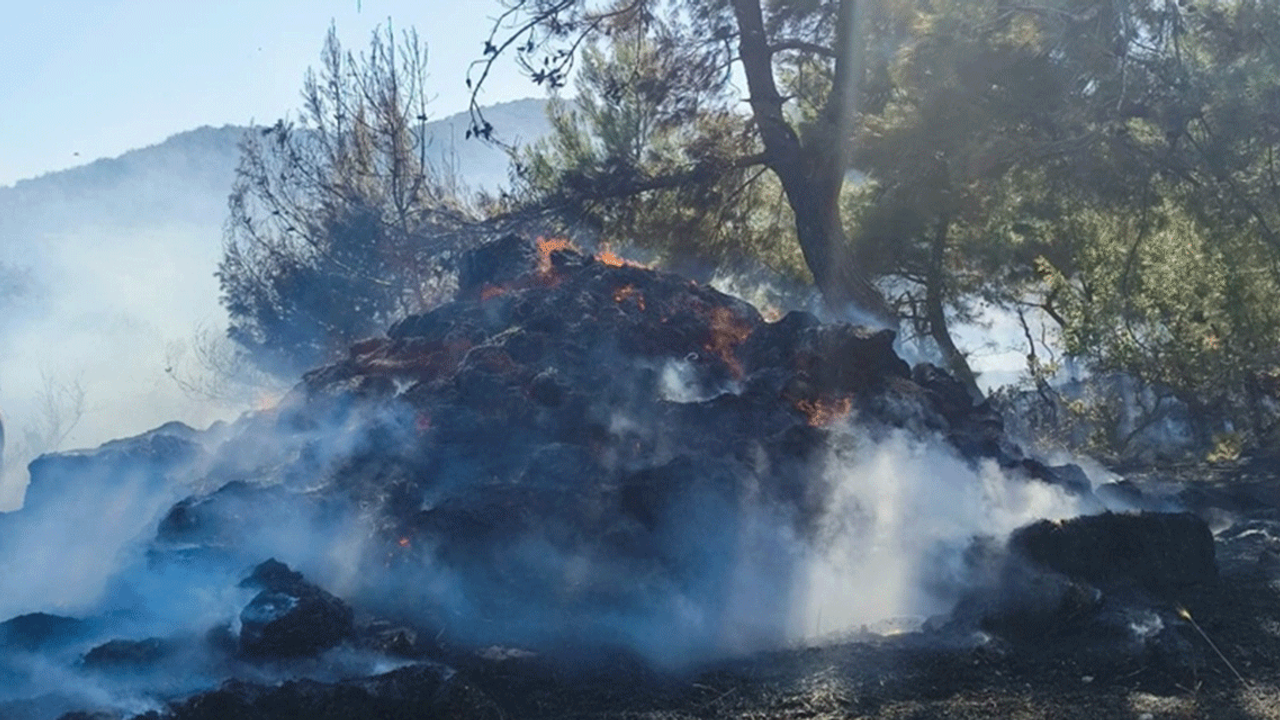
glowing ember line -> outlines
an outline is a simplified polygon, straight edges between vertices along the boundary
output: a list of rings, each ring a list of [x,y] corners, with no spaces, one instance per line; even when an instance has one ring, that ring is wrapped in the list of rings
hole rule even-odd
[[[581,252],[579,248],[566,238],[548,238],[540,237],[535,240],[538,254],[538,269],[540,274],[549,275],[553,273],[551,257],[554,252],[561,251],[570,251]],[[596,260],[610,267],[646,267],[640,264],[630,261],[613,252],[608,245],[604,245],[595,257]]]
[[[635,266],[635,264],[630,262],[605,247],[596,257],[602,263],[614,267]]]

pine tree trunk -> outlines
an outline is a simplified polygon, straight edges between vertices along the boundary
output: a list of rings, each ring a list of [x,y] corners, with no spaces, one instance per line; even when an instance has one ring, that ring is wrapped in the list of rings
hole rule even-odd
[[[733,0],[733,8],[739,27],[739,51],[750,94],[753,116],[765,147],[768,166],[777,174],[796,219],[797,236],[806,262],[828,307],[837,315],[849,316],[851,310],[866,313],[863,319],[897,328],[897,319],[880,292],[859,269],[840,218],[839,197],[852,152],[858,88],[862,73],[864,8],[855,0],[842,0],[836,36],[837,56],[833,88],[820,120],[802,141],[787,120],[773,74],[771,49],[766,34],[760,0]]]
[[[869,324],[897,328],[898,320],[881,293],[860,270],[840,217],[839,195],[844,173],[831,177],[814,177],[820,173],[779,172],[785,194],[796,218],[797,235],[805,261],[828,308],[833,314]]]
[[[925,318],[930,336],[941,353],[950,373],[965,386],[974,402],[982,402],[984,395],[976,382],[976,377],[965,356],[955,344],[949,332],[944,303],[945,291],[945,260],[950,220],[945,214],[939,221],[933,239],[926,281]]]

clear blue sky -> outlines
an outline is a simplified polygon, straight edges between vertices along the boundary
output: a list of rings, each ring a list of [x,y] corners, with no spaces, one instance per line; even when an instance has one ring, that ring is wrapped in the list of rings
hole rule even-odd
[[[465,109],[468,97],[464,82],[467,65],[477,57],[500,4],[491,0],[21,0],[7,5],[0,27],[0,186],[158,142],[175,133],[202,125],[268,123],[296,108],[305,69],[316,64],[325,32],[333,22],[345,47],[359,51],[366,46],[373,28],[390,18],[397,29],[415,27],[428,46],[431,84],[436,97],[433,116],[442,117]],[[506,61],[483,97],[487,103],[538,95],[540,91]]]

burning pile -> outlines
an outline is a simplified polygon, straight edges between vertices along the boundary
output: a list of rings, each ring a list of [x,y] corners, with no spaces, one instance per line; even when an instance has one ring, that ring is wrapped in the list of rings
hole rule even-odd
[[[932,365],[909,367],[893,352],[894,333],[822,322],[796,311],[771,324],[740,300],[673,275],[578,251],[566,243],[508,236],[476,250],[463,260],[456,301],[397,322],[385,335],[355,344],[345,360],[311,372],[277,408],[201,434],[173,425],[90,454],[54,456],[35,463],[25,519],[0,527],[10,542],[45,525],[79,531],[73,500],[90,508],[129,492],[133,533],[155,534],[141,553],[125,553],[126,567],[104,569],[88,597],[52,598],[80,611],[165,618],[132,633],[205,633],[196,677],[225,677],[302,656],[347,652],[340,675],[446,654],[446,648],[517,645],[542,651],[623,646],[659,664],[678,665],[724,652],[768,647],[813,633],[796,609],[824,600],[810,560],[835,545],[845,554],[887,557],[901,548],[885,540],[892,533],[922,535],[910,517],[887,520],[879,492],[849,490],[864,479],[848,469],[881,463],[880,447],[902,447],[915,456],[889,493],[932,503],[922,483],[965,506],[1011,496],[1036,513],[1028,498],[1051,497],[1074,509],[1092,501],[1087,479],[1074,466],[1050,467],[1026,457],[1004,437],[999,416]],[[928,578],[937,596],[954,603],[958,592],[921,564],[877,577],[879,594],[906,593]],[[948,529],[961,541],[1025,521],[1010,510],[1004,524]],[[928,541],[911,543],[912,552],[942,563],[959,550]],[[155,665],[171,645],[151,643],[139,663]],[[223,689],[226,702],[272,694]],[[827,563],[822,577],[843,583],[841,565]],[[204,717],[188,706],[179,716]]]
[[[745,302],[676,276],[584,255],[561,241],[529,241],[511,235],[477,251],[464,265],[457,301],[395,324],[385,336],[358,344],[344,361],[311,373],[280,413],[312,415],[320,403],[341,417],[378,405],[385,443],[379,446],[376,465],[360,461],[333,476],[361,507],[377,508],[380,539],[392,563],[448,569],[484,617],[504,618],[489,634],[469,628],[479,642],[611,641],[642,648],[646,654],[684,656],[693,647],[769,644],[786,636],[795,551],[775,537],[758,537],[751,525],[762,524],[804,544],[817,538],[831,511],[835,480],[828,469],[830,453],[843,441],[838,425],[856,422],[860,438],[943,436],[970,463],[988,461],[1025,480],[1055,481],[1064,474],[1024,458],[1002,436],[1000,418],[987,407],[974,407],[958,384],[930,365],[911,370],[893,351],[893,332],[826,324],[798,311],[770,324]],[[744,552],[765,556],[759,572],[783,579],[773,588],[734,576]],[[737,606],[745,593],[780,610],[767,621]],[[647,629],[656,619],[683,630],[681,642],[654,639]]]

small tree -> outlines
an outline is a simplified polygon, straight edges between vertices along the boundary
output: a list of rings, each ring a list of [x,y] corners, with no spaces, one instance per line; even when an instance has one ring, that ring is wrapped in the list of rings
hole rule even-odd
[[[367,54],[357,57],[343,50],[332,27],[325,40],[320,71],[306,74],[301,117],[252,131],[244,138],[225,231],[226,250],[217,274],[231,322],[228,333],[262,368],[289,374],[322,361],[352,341],[382,329],[391,319],[435,303],[448,289],[452,259],[472,235],[473,211],[461,198],[457,182],[427,162],[425,48],[411,31],[398,44],[390,26],[374,31]]]
[[[552,134],[519,153],[515,186],[525,206],[555,208],[568,232],[580,229],[599,234],[605,241],[640,247],[652,253],[668,267],[700,280],[709,280],[714,269],[753,269],[760,264],[785,277],[809,279],[794,233],[794,220],[780,188],[764,168],[733,168],[730,159],[750,150],[749,139],[734,131],[740,119],[724,112],[703,111],[694,119],[672,122],[689,98],[674,80],[679,73],[670,66],[680,58],[667,53],[647,34],[624,28],[604,43],[594,42],[583,51],[581,70],[576,79],[577,95],[571,103],[554,97],[548,106]],[[701,176],[682,176],[673,183],[665,179],[678,174],[691,162],[709,169]],[[633,182],[642,177],[655,179],[650,188],[639,193]]]

